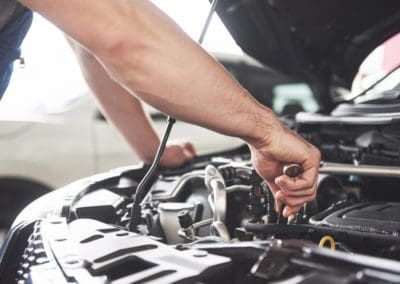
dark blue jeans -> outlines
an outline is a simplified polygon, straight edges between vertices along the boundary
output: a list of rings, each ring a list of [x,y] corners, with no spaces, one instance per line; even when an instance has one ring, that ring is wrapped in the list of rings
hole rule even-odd
[[[13,62],[20,57],[20,47],[32,23],[33,15],[31,11],[25,10],[19,17],[12,21],[7,24],[0,32],[0,100],[6,90],[10,80],[13,69]]]

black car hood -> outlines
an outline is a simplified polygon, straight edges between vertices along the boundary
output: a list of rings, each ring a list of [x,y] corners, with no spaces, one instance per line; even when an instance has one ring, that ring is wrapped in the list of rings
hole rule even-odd
[[[248,54],[270,67],[285,74],[307,81],[322,95],[329,92],[329,88],[338,86],[349,89],[353,79],[363,59],[378,45],[400,31],[400,1],[395,0],[252,0],[219,0],[217,12],[241,48]]]

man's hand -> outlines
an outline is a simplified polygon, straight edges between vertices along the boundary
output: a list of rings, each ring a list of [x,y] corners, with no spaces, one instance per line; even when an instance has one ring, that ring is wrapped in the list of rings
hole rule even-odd
[[[254,146],[250,146],[252,157],[255,168],[260,175],[265,179],[273,193],[275,200],[275,208],[278,212],[283,202],[286,206],[282,214],[287,217],[296,212],[301,208],[303,204],[314,199],[316,195],[316,191],[318,171],[320,163],[320,153],[318,149],[284,126],[277,123],[270,135],[263,143]],[[290,163],[299,163],[305,171],[299,179],[293,179],[283,174],[283,167]]]
[[[195,157],[196,153],[195,149],[192,143],[188,142],[172,142],[167,145],[163,154],[161,161],[161,165],[168,168],[175,168],[180,166],[191,161]]]

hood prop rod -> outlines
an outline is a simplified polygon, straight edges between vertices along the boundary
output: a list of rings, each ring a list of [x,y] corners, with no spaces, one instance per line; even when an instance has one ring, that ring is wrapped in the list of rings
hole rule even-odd
[[[153,178],[154,174],[157,172],[160,162],[162,156],[164,152],[165,148],[167,142],[174,123],[176,122],[176,119],[170,116],[167,119],[168,123],[157,151],[155,157],[151,166],[137,187],[136,192],[132,206],[131,211],[130,220],[128,226],[128,230],[132,232],[138,232],[138,226],[141,220],[141,203],[143,199],[147,194],[150,188],[149,183]],[[218,0],[213,0],[205,23],[199,38],[198,43],[202,45],[212,19],[212,17],[215,12],[217,6]]]

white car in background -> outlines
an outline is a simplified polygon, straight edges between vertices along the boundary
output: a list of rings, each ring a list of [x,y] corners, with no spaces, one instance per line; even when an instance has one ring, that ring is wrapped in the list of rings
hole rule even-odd
[[[3,179],[14,180],[14,187],[20,187],[19,184],[25,184],[29,183],[49,189],[57,188],[82,177],[116,167],[138,163],[138,158],[119,134],[114,127],[107,123],[96,107],[90,95],[82,95],[66,105],[64,109],[57,112],[40,115],[0,113],[0,148],[5,150],[0,152],[0,189],[5,187],[1,185]],[[197,126],[178,121],[175,126],[171,135],[172,139],[191,139],[200,154],[214,149],[224,149],[237,146],[241,143],[238,139],[224,136]],[[161,114],[155,113],[153,121],[157,132],[161,135],[166,123]]]

